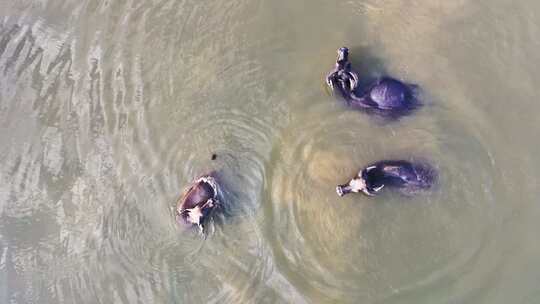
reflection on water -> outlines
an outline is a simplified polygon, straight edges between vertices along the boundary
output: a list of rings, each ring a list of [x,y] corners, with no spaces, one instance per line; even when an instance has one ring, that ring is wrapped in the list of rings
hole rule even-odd
[[[0,258],[0,298],[2,303],[343,303],[535,303],[540,269],[540,247],[537,241],[539,149],[533,138],[539,127],[536,83],[540,24],[536,2],[508,3],[501,1],[417,1],[412,3],[367,1],[177,1],[24,1],[0,4]],[[350,45],[352,60],[363,81],[387,73],[422,86],[425,106],[410,116],[390,124],[348,109],[325,90],[323,77],[332,66],[337,46]],[[430,192],[411,198],[389,191],[373,199],[358,194],[339,199],[334,186],[347,180],[364,165],[385,158],[423,158],[439,169],[440,183]],[[226,182],[227,212],[216,219],[212,234],[205,239],[193,233],[178,234],[171,209],[184,187],[195,177],[214,169],[222,173]]]

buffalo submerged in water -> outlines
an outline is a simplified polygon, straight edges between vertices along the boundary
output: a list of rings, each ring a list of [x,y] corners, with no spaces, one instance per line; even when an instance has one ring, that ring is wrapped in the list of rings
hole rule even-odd
[[[346,184],[336,186],[336,191],[339,196],[343,196],[350,193],[362,192],[367,195],[373,196],[380,192],[383,188],[390,187],[399,188],[405,194],[411,194],[421,190],[430,188],[434,183],[436,179],[436,171],[429,165],[422,162],[411,162],[404,160],[384,160],[372,164],[362,170]]]
[[[214,209],[218,208],[221,204],[218,198],[219,188],[219,184],[214,174],[210,173],[202,176],[195,180],[184,193],[178,201],[176,212],[176,217],[177,223],[183,227],[198,227],[201,232],[204,233],[204,225]]]
[[[382,77],[366,87],[365,89],[359,89],[359,77],[357,72],[353,70],[352,66],[349,60],[349,50],[345,46],[337,50],[338,55],[334,69],[330,72],[326,78],[326,83],[333,91],[337,91],[349,105],[355,108],[362,109],[384,115],[393,116],[397,116],[406,114],[418,107],[420,103],[416,97],[417,86],[404,83],[396,79],[389,77]]]

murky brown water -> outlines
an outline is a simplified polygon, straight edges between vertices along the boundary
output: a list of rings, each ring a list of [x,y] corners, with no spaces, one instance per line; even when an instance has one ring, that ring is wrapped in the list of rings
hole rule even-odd
[[[536,1],[346,1],[168,0],[156,1],[0,0],[0,271],[0,303],[538,303],[540,296],[539,188],[540,78],[540,4]],[[349,45],[354,63],[364,78],[386,73],[419,84],[424,90],[425,107],[402,120],[388,124],[349,110],[328,94],[322,79],[333,64],[336,47]],[[440,183],[432,192],[409,199],[389,191],[374,199],[359,195],[339,199],[333,189],[370,161],[391,158],[422,157],[439,169]],[[222,169],[228,184],[229,210],[205,240],[195,234],[178,234],[171,211],[177,197],[192,178],[213,169]],[[219,154],[218,161],[209,161],[212,152]]]

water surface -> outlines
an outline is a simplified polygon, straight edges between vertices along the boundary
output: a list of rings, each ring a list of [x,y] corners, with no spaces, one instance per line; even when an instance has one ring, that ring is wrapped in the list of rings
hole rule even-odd
[[[289,1],[237,0],[228,1],[170,0],[152,1],[6,0],[0,2],[0,271],[0,299],[2,303],[537,303],[540,296],[539,190],[539,91],[540,4],[534,1],[513,2],[500,0],[461,1]],[[348,109],[327,92],[322,79],[333,64],[337,47],[350,46],[352,59],[364,81],[386,73],[423,87],[424,106],[412,115],[389,124]],[[359,195],[338,199],[334,189],[368,163],[384,158],[422,158],[439,169],[440,183],[430,192],[407,198],[388,190],[376,199]],[[218,218],[206,240],[193,233],[178,234],[171,211],[181,191],[192,179],[210,170],[221,170],[227,182],[228,216]]]

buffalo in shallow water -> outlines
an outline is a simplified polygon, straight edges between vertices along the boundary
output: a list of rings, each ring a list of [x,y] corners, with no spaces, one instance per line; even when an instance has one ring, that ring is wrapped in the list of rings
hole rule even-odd
[[[436,179],[436,171],[429,165],[422,162],[411,162],[404,160],[384,160],[372,164],[362,170],[346,184],[336,186],[336,192],[340,197],[352,192],[362,192],[367,195],[373,196],[380,192],[383,188],[388,187],[400,188],[404,194],[411,194],[419,190],[431,188]]]
[[[349,50],[345,46],[337,50],[338,55],[334,69],[330,72],[326,78],[326,83],[333,91],[337,91],[346,102],[352,107],[376,113],[387,116],[400,116],[409,113],[420,105],[417,95],[418,90],[417,85],[407,84],[390,77],[383,77],[378,79],[363,89],[359,89],[359,77],[357,72],[353,70],[352,65],[349,60]]]
[[[176,215],[176,219],[179,224],[184,227],[188,227],[195,226],[199,228],[201,232],[204,232],[204,225],[213,210],[220,207],[221,203],[219,199],[219,183],[213,173],[202,176],[195,180],[184,193],[179,200],[177,204]]]

